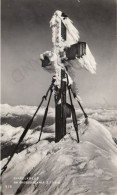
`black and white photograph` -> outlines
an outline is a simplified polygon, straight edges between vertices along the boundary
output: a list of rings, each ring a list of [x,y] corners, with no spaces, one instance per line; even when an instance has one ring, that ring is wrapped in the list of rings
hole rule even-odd
[[[117,1],[115,0],[10,0],[1,0],[1,107],[1,166],[1,195],[117,195]]]

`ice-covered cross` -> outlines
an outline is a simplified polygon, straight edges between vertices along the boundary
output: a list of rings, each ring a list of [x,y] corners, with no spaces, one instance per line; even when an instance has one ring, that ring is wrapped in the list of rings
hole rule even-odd
[[[96,72],[96,63],[94,58],[90,51],[90,50],[86,42],[80,42],[79,40],[80,38],[78,30],[74,27],[73,22],[69,19],[67,15],[57,10],[54,14],[50,22],[50,26],[52,29],[52,39],[53,47],[52,51],[47,51],[40,55],[40,57],[42,61],[42,67],[46,70],[50,72],[55,72],[55,77],[56,81],[55,83],[58,88],[62,87],[61,86],[61,69],[65,70],[67,75],[68,75],[69,85],[73,86],[72,87],[72,89],[76,94],[79,99],[78,91],[76,85],[73,80],[72,76],[70,75],[73,75],[68,73],[71,72],[71,67],[72,69],[76,68],[76,64],[74,68],[74,61],[77,62],[77,67],[81,67],[87,70],[92,73],[92,74]]]

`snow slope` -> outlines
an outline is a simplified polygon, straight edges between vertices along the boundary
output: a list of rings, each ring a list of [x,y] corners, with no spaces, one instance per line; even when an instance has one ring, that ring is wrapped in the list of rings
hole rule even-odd
[[[95,120],[90,118],[87,126],[82,122],[79,129],[80,141],[79,145],[76,141],[76,135],[72,124],[70,122],[67,126],[67,134],[60,142],[56,143],[53,141],[51,142],[48,140],[54,136],[53,131],[55,126],[51,126],[52,130],[49,134],[47,129],[43,134],[43,139],[37,144],[35,144],[34,139],[36,140],[37,136],[36,131],[33,132],[33,138],[27,140],[27,142],[32,140],[32,145],[26,149],[15,155],[10,163],[9,163],[7,171],[3,175],[2,180],[3,184],[2,187],[2,191],[4,195],[12,195],[16,194],[27,195],[31,194],[38,195],[40,194],[45,195],[66,195],[64,194],[73,195],[98,195],[117,195],[117,148],[115,143],[112,138],[112,136],[108,130],[100,123]],[[6,158],[2,160],[2,166],[4,165],[7,159]]]

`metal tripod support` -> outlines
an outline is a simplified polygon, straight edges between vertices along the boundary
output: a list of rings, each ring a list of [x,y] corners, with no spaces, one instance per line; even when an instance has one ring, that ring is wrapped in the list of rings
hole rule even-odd
[[[71,106],[71,110],[73,123],[76,133],[77,141],[79,144],[79,139],[78,130],[78,126],[76,114],[75,110],[72,99],[71,94],[71,88],[72,87],[68,86],[69,95]]]
[[[53,91],[53,87],[56,88],[55,84],[54,86],[55,79],[53,78],[52,77],[52,81],[50,86],[46,93],[47,94],[43,96],[41,101],[38,107],[30,121],[28,123],[22,134],[19,139],[19,140],[10,157],[7,162],[4,166],[1,171],[1,176],[4,173],[7,168],[7,167],[9,163],[13,157],[18,148],[18,147],[21,143],[26,135],[33,122],[34,119],[42,104],[44,100],[46,100],[50,90],[50,95],[48,101],[47,106],[45,110],[44,115],[42,122],[41,129],[38,141],[35,143],[38,143],[40,141],[43,130],[46,120],[48,112],[48,110],[51,98]],[[68,86],[68,79],[67,77],[67,85],[69,93],[69,95],[71,106],[71,110],[73,123],[76,133],[77,138],[77,142],[79,143],[78,128],[76,113],[73,105],[71,94],[72,90],[71,91],[71,86]],[[64,116],[65,128],[66,126],[66,120],[65,115],[65,111],[63,108],[62,112],[62,116]],[[88,117],[84,111],[82,106],[81,106],[80,102],[78,102],[82,110],[85,117],[86,118]],[[65,92],[64,89],[66,90],[66,82],[64,82],[65,88],[63,87],[63,92],[66,93],[66,91]],[[66,95],[63,99],[63,102],[62,107],[64,107],[63,104],[65,105],[65,101]],[[64,128],[64,133],[62,136],[63,138],[66,133],[66,131]],[[55,134],[59,133],[55,127]],[[57,126],[57,121],[56,119],[55,125]],[[73,93],[73,95],[75,99],[75,95]],[[58,140],[55,140],[55,142],[58,142]],[[56,106],[56,102],[55,100],[55,104]]]
[[[46,109],[45,110],[45,111],[42,123],[41,128],[40,135],[38,140],[37,143],[40,141],[42,133],[46,120],[49,106],[52,94],[53,90],[54,89],[50,89],[50,94],[49,98]]]

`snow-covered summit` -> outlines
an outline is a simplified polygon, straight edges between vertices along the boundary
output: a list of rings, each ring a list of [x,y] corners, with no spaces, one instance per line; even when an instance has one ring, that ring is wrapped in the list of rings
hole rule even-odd
[[[28,148],[24,150],[18,154],[16,154],[10,163],[7,171],[3,175],[3,191],[5,195],[10,194],[28,194],[57,195],[61,194],[62,195],[66,194],[70,195],[74,194],[83,195],[101,195],[101,194],[105,195],[109,194],[112,195],[116,195],[117,189],[116,182],[117,184],[117,149],[116,145],[113,140],[111,135],[107,129],[101,124],[93,119],[89,119],[89,124],[86,126],[83,122],[80,126],[79,133],[80,137],[80,141],[79,145],[76,141],[76,135],[73,127],[70,122],[67,128],[68,133],[60,142],[56,143],[54,141],[50,142],[48,141],[52,136],[52,134],[47,135],[46,139],[41,140],[38,144],[34,144]],[[12,187],[9,189],[5,188],[8,184]],[[5,163],[7,159],[3,159],[2,165]]]

